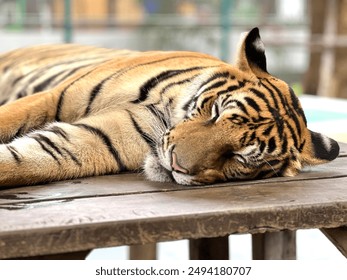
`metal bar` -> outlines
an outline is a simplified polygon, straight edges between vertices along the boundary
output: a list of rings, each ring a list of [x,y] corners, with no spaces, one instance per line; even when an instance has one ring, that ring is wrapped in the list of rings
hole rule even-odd
[[[230,45],[230,43],[229,36],[230,38],[231,20],[230,9],[233,3],[233,0],[221,0],[220,5],[220,17],[221,31],[220,52],[220,58],[225,61],[229,61]]]
[[[17,9],[15,20],[16,18],[16,25],[18,28],[22,28],[24,24],[26,9],[26,0],[17,0],[16,3],[16,11]]]
[[[64,0],[64,42],[67,43],[71,43],[72,41],[72,25],[71,6],[71,0]]]

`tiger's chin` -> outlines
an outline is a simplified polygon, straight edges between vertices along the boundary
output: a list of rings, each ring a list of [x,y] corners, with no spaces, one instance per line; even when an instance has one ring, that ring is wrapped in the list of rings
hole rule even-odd
[[[194,177],[189,175],[180,173],[173,171],[168,170],[161,164],[159,159],[155,156],[153,154],[149,154],[146,158],[144,164],[144,169],[146,177],[151,181],[162,182],[174,182],[181,185],[199,185],[201,184],[194,181]]]
[[[160,164],[159,159],[152,154],[148,154],[145,159],[144,164],[144,168],[145,174],[147,178],[148,179],[152,181],[163,182],[172,182],[176,181],[174,180],[170,171],[166,169]]]

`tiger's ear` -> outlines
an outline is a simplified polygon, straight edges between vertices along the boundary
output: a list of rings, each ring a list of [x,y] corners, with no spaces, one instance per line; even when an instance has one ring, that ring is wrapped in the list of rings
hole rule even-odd
[[[308,130],[309,136],[302,151],[301,155],[303,164],[306,165],[315,165],[325,163],[334,160],[339,154],[340,149],[338,143],[334,140],[322,134]]]
[[[240,69],[241,71],[248,72],[257,76],[258,77],[263,77],[268,76],[265,52],[265,48],[263,43],[260,37],[259,30],[256,26],[250,32],[241,35],[241,38],[237,53],[236,60],[236,67]]]

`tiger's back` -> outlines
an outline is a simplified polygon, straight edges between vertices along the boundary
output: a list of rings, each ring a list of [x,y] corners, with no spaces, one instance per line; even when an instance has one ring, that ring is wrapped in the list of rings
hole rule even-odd
[[[60,44],[56,45],[43,45],[24,48],[16,50],[0,55],[0,85],[1,89],[0,102],[1,105],[11,102],[15,100],[56,86],[68,79],[76,73],[82,72],[89,67],[94,67],[116,57],[131,53],[131,51],[125,50],[116,50],[73,44]]]
[[[4,91],[3,102],[10,103],[0,107],[0,136],[4,144],[0,146],[0,184],[5,185],[32,184],[49,181],[130,171],[144,170],[149,179],[159,181],[172,181],[182,184],[206,184],[222,181],[296,175],[305,165],[320,164],[334,159],[339,151],[337,143],[331,139],[308,130],[305,117],[299,101],[289,85],[267,73],[265,52],[257,29],[253,29],[241,42],[236,65],[232,66],[208,55],[191,52],[144,52],[119,51],[73,45],[39,47],[11,53],[0,58],[2,75],[0,86],[8,89]],[[14,102],[8,102],[20,98]]]

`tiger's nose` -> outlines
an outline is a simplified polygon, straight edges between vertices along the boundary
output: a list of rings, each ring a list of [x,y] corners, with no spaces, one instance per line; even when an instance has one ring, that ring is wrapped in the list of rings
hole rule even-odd
[[[189,171],[181,166],[179,164],[177,160],[177,156],[175,152],[172,152],[171,157],[171,164],[172,170],[178,172],[186,174],[190,173],[189,172]]]

